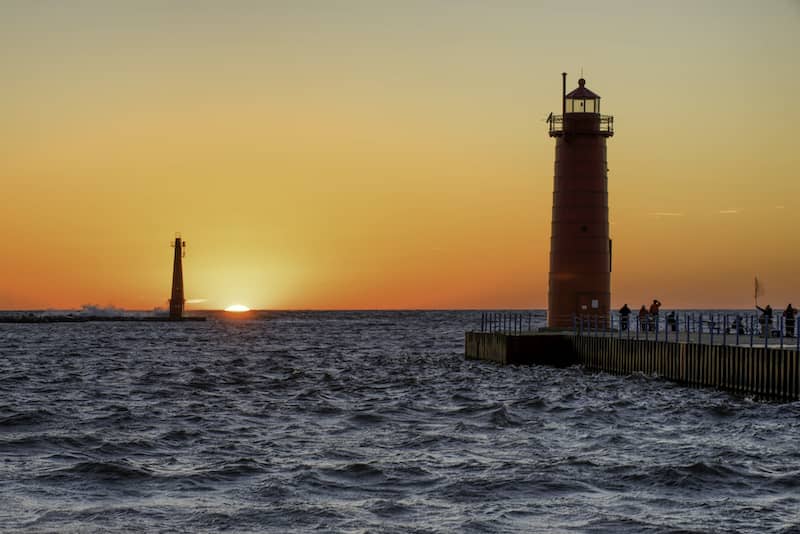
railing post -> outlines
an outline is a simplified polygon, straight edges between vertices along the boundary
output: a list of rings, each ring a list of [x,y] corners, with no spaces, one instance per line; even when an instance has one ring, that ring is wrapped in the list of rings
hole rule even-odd
[[[659,336],[659,331],[660,315],[656,315],[654,319],[655,325],[655,341],[658,342]]]
[[[673,312],[673,322],[671,326],[675,334],[674,335],[674,341],[677,342],[678,338],[678,333],[680,325],[679,317],[677,312],[675,309]],[[667,338],[667,342],[669,337],[667,333],[666,340]]]
[[[723,315],[723,346],[726,346],[727,342],[727,332],[728,326],[727,328],[728,323],[727,319],[728,317],[727,313]]]
[[[714,327],[715,325],[714,314],[711,314],[709,320],[710,345],[714,345]]]
[[[685,325],[686,341],[687,345],[690,341],[690,314],[686,313],[685,318],[686,327]]]
[[[736,346],[738,346],[740,342],[740,332],[742,325],[740,315],[739,317],[738,313],[735,319],[736,339]]]
[[[799,353],[800,351],[800,332],[798,327],[800,326],[800,321],[796,316],[795,318],[794,330],[794,334],[796,341],[796,349]]]
[[[631,315],[629,314],[627,317],[626,322],[627,320],[626,329],[626,338],[629,342],[631,336],[630,335],[631,331],[630,326]]]
[[[701,345],[702,335],[703,326],[702,323],[703,319],[702,318],[702,313],[700,313],[700,318],[697,324],[699,329],[698,332],[698,339],[697,343]]]

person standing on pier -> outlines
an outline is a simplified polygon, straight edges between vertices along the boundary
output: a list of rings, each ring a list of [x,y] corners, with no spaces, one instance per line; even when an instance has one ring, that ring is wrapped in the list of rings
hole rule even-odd
[[[758,319],[762,327],[762,334],[767,335],[770,333],[771,329],[773,310],[769,304],[764,308],[759,307],[761,306],[756,305],[757,309],[762,312],[762,316]]]
[[[675,312],[676,311],[671,311],[666,317],[666,322],[672,332],[675,332],[677,327],[677,318]]]
[[[662,303],[658,299],[654,299],[650,307],[649,312],[650,325],[651,329],[657,328],[659,318],[659,314],[660,308]]]
[[[620,319],[620,330],[627,330],[629,326],[629,318],[631,311],[626,302],[619,311]]]
[[[785,324],[785,335],[789,337],[793,337],[795,332],[796,316],[798,310],[794,308],[790,302],[784,312]]]
[[[638,314],[638,318],[639,324],[641,330],[647,330],[649,326],[648,315],[647,307],[643,304],[640,309]]]

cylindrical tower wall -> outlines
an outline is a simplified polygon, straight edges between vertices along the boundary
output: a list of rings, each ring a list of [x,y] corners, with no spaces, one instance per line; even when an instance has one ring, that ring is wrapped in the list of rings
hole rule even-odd
[[[174,257],[171,296],[169,303],[170,307],[169,315],[170,319],[181,319],[183,314],[185,300],[184,295],[182,267],[182,251],[183,243],[180,238],[176,238],[174,244]]]
[[[610,245],[609,240],[606,136],[600,130],[600,116],[596,114],[569,114],[565,116],[563,135],[558,137],[556,142],[548,304],[548,324],[552,327],[570,327],[575,314],[608,316],[610,305]]]

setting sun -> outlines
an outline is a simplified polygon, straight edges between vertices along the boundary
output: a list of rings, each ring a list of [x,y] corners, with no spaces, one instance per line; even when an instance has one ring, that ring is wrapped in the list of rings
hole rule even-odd
[[[246,312],[250,311],[250,308],[246,306],[239,304],[234,304],[229,306],[223,311],[230,312]]]

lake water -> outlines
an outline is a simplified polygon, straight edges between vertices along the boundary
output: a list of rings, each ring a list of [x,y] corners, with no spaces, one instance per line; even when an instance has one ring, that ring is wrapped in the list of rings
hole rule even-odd
[[[641,375],[623,377],[584,372],[581,368],[503,367],[464,359],[463,332],[480,326],[480,312],[264,312],[236,318],[216,312],[204,323],[102,323],[0,324],[0,530],[35,532],[694,532],[800,532],[800,403],[766,403],[711,390],[689,389]]]

